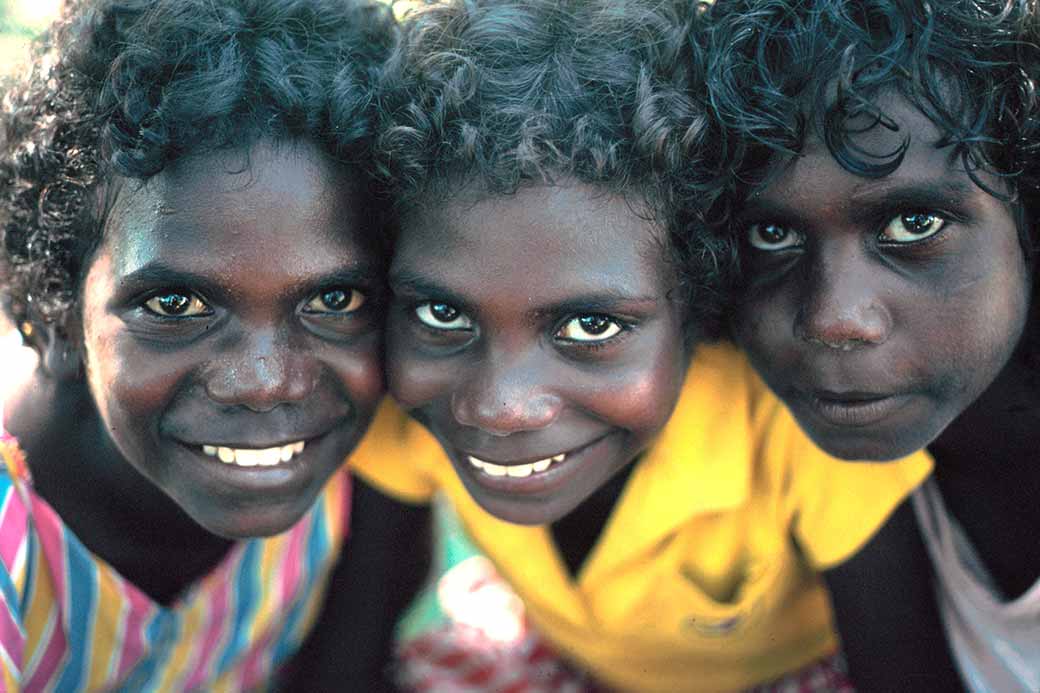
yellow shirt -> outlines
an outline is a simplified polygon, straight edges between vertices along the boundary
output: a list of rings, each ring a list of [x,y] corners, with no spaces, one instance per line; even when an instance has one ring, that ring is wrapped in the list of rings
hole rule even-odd
[[[369,438],[350,463],[369,482],[404,502],[424,502],[439,490],[450,499],[470,536],[524,601],[533,625],[565,654],[610,686],[633,691],[721,691],[741,689],[776,678],[835,651],[836,643],[827,596],[816,572],[846,560],[881,526],[891,511],[930,473],[931,461],[924,453],[893,463],[840,462],[817,449],[732,345],[713,345],[699,348],[674,413],[652,447],[641,456],[598,541],[574,581],[559,556],[547,527],[512,525],[489,515],[472,500],[433,437],[390,404],[382,407]]]

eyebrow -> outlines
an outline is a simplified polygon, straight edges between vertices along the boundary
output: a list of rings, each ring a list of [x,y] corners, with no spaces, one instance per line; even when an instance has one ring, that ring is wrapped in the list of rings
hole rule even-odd
[[[116,295],[123,296],[148,288],[159,286],[180,287],[196,289],[210,296],[223,296],[227,290],[210,277],[194,272],[177,268],[160,261],[155,261],[146,264],[130,273],[119,278],[116,283]],[[364,288],[379,283],[374,279],[379,275],[374,267],[363,263],[307,278],[293,286],[297,289],[304,288],[309,289],[339,285],[348,285]]]
[[[655,305],[661,300],[659,296],[649,296],[631,295],[620,290],[607,288],[601,291],[577,295],[558,302],[532,309],[531,315],[538,318],[564,313],[605,313],[627,308],[631,309]],[[391,273],[390,283],[395,293],[406,293],[424,297],[436,297],[466,312],[473,313],[475,309],[473,302],[430,279],[419,274],[408,271],[400,271]]]
[[[945,179],[932,181],[904,182],[896,180],[867,181],[855,189],[846,202],[864,205],[871,208],[914,207],[938,207],[963,204],[963,200],[983,191],[971,181],[950,180]],[[790,205],[786,201],[755,196],[746,201],[737,218],[742,219],[757,215],[767,214],[777,215],[785,221],[803,215],[802,209]]]

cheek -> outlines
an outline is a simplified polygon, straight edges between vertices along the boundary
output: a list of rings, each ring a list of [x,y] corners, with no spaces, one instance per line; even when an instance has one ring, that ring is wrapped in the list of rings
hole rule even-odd
[[[387,379],[390,392],[406,410],[417,409],[443,398],[449,397],[452,378],[450,374],[451,369],[446,359],[426,359],[419,356],[413,351],[392,341],[387,353]]]
[[[164,411],[190,373],[190,363],[169,354],[158,355],[154,351],[143,349],[131,339],[114,331],[105,330],[105,323],[118,320],[112,317],[94,323],[94,328],[86,332],[85,339],[87,374],[92,396],[112,435],[117,438],[143,426],[153,428],[157,426],[156,418]]]
[[[385,383],[382,359],[382,343],[379,335],[373,335],[357,343],[349,350],[336,356],[333,362],[336,376],[346,390],[348,397],[361,414],[366,415],[374,410],[385,391]]]
[[[733,325],[735,340],[748,354],[752,361],[766,368],[775,361],[782,361],[792,342],[788,337],[794,336],[793,326],[795,321],[794,308],[787,302],[772,296],[770,299],[762,298],[753,298],[744,302],[737,308]]]
[[[587,391],[585,399],[587,408],[600,418],[635,434],[642,439],[648,438],[660,431],[670,418],[682,386],[688,360],[677,342],[672,348],[661,349],[628,368],[616,368],[596,379],[596,387]]]

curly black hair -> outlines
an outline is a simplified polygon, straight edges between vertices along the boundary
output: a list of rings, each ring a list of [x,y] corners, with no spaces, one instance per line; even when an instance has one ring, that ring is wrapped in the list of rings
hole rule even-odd
[[[703,57],[690,37],[703,13],[701,3],[686,0],[447,0],[419,9],[403,21],[401,42],[388,61],[380,89],[376,166],[389,192],[403,212],[418,202],[474,184],[490,194],[507,195],[528,184],[548,184],[566,178],[639,198],[654,222],[667,231],[691,332],[706,338],[716,331],[727,258],[701,229],[701,210],[723,190],[709,170],[713,138],[705,115]]]
[[[1040,7],[1035,0],[730,0],[714,3],[699,39],[709,59],[707,84],[713,115],[719,119],[729,191],[724,210],[727,218],[752,194],[768,184],[779,165],[800,153],[815,127],[837,163],[852,173],[867,178],[884,177],[899,168],[909,142],[889,153],[865,152],[853,142],[854,134],[863,130],[864,117],[875,127],[897,128],[878,103],[882,93],[896,93],[920,110],[941,132],[940,146],[950,146],[976,184],[991,194],[1015,203],[1020,218],[1019,231],[1026,258],[1034,263],[1040,232],[1040,107],[1037,82],[1040,77]],[[1040,365],[1040,324],[1036,298],[1023,350],[1030,361]],[[998,189],[982,180],[980,170],[997,177]],[[1040,296],[1036,279],[1033,297]]]
[[[103,232],[105,185],[113,176],[147,180],[181,157],[227,148],[248,147],[261,139],[286,140],[306,137],[317,142],[332,156],[349,162],[367,157],[373,121],[372,89],[383,61],[396,39],[396,24],[388,7],[340,0],[68,0],[63,16],[35,45],[30,71],[4,84],[0,118],[0,281],[6,314],[27,334],[35,324],[62,323],[75,304],[82,273]]]

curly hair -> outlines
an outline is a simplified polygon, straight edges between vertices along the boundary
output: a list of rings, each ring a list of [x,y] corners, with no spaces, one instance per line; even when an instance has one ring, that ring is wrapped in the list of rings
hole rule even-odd
[[[712,140],[703,89],[703,57],[690,37],[703,13],[700,3],[682,0],[446,0],[418,10],[404,19],[401,42],[389,59],[379,91],[379,121],[375,154],[377,171],[402,211],[424,199],[474,184],[493,195],[507,195],[528,184],[550,184],[563,177],[641,199],[653,221],[667,231],[669,249],[688,311],[687,325],[700,336],[711,336],[717,328],[726,263],[725,247],[701,232],[703,211],[722,190],[709,170]]]
[[[61,323],[75,306],[81,274],[100,238],[104,221],[105,183],[116,176],[145,180],[181,157],[226,148],[248,147],[261,139],[311,138],[338,160],[366,159],[373,123],[372,90],[379,68],[396,39],[396,23],[387,7],[333,0],[69,0],[63,18],[37,41],[29,73],[4,84],[0,119],[0,277],[6,314],[19,325]]]
[[[1026,258],[1033,263],[1040,230],[1040,104],[1036,82],[1040,75],[1040,9],[1036,0],[864,0],[729,0],[713,5],[701,37],[709,60],[707,85],[715,116],[719,119],[730,187],[727,214],[769,182],[778,165],[801,152],[814,126],[820,128],[824,142],[836,162],[851,173],[868,178],[884,177],[899,168],[910,141],[887,153],[866,152],[852,141],[867,119],[871,126],[899,130],[878,104],[883,92],[899,94],[929,119],[942,134],[938,146],[949,146],[976,184],[996,197],[1014,202],[1020,217],[1019,232]],[[1040,366],[1040,324],[1036,298],[1024,347],[1028,359]],[[997,176],[999,190],[986,183],[979,171]],[[1035,279],[1033,297],[1040,296]]]

